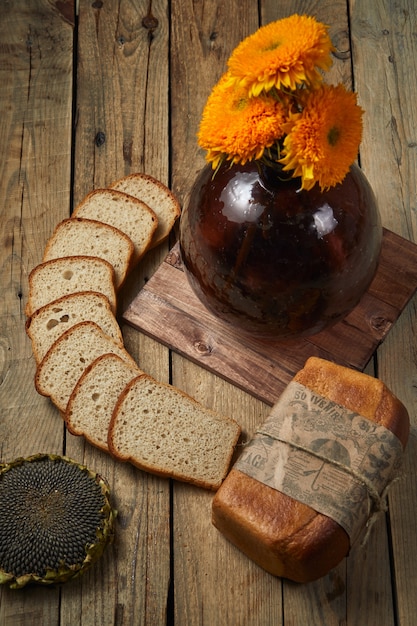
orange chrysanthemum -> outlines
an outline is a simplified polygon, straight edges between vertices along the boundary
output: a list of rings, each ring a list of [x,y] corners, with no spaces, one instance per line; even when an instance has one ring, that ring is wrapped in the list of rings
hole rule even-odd
[[[316,90],[306,94],[302,112],[293,114],[285,127],[286,136],[283,143],[283,157],[280,161],[286,171],[293,170],[293,177],[301,176],[303,189],[310,189],[318,182],[322,190],[341,183],[357,155],[362,133],[362,110],[357,103],[356,94],[348,91],[341,85],[334,86],[324,85]]]
[[[310,16],[301,16],[297,14],[268,24],[260,28],[253,34],[242,41],[233,52],[228,62],[228,66],[231,73],[240,84],[246,88],[250,96],[257,96],[263,91],[267,92],[274,88],[295,90],[301,83],[315,85],[322,79],[319,69],[328,70],[332,63],[330,55],[333,49],[327,27]]]
[[[207,151],[206,158],[210,162],[215,170],[223,160],[229,160],[233,163],[244,163],[253,159],[260,159],[266,149],[274,145],[283,135],[283,123],[287,121],[283,105],[272,97],[265,95],[255,99],[249,98],[245,90],[237,85],[230,83],[230,75],[226,73],[213,89],[207,101],[203,114],[198,135],[199,145]]]

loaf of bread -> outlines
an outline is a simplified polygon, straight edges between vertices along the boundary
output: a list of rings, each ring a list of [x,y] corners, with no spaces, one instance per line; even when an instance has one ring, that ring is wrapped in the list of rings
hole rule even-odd
[[[49,303],[56,300],[65,295],[83,291],[93,291],[103,293],[109,300],[113,313],[116,309],[116,297],[114,269],[109,262],[97,257],[87,256],[72,256],[52,260],[38,265],[32,270],[29,276],[29,294],[25,312],[27,316],[31,316],[34,312]]]
[[[40,394],[49,397],[59,410],[64,414],[71,394],[82,374],[93,361],[103,354],[113,353],[118,355],[133,366],[137,365],[125,348],[114,342],[112,338],[105,334],[98,325],[90,321],[85,321],[77,324],[61,335],[48,351],[38,366],[35,375],[35,387]]]
[[[99,257],[107,261],[114,267],[116,288],[119,288],[124,281],[130,268],[133,259],[134,247],[132,240],[124,233],[117,228],[96,220],[91,220],[84,218],[68,218],[59,223],[47,243],[44,252],[43,261],[75,255]]]
[[[271,574],[301,582],[311,581],[325,575],[348,554],[352,540],[348,526],[359,522],[363,531],[392,476],[388,474],[401,456],[409,435],[409,417],[405,408],[380,380],[312,356],[284,392],[285,401],[279,400],[268,419],[245,449],[214,498],[212,509],[212,522],[224,536],[255,562]],[[332,517],[301,501],[300,494],[308,499],[316,496],[313,490],[321,490],[326,498],[336,493],[336,501],[332,505],[338,511],[338,498],[350,503],[348,485],[351,480],[356,484],[352,500],[365,491],[365,498],[355,503],[361,513],[356,518],[356,511],[343,511],[349,523],[342,525]],[[366,464],[356,467],[354,459],[364,440]],[[381,439],[376,447],[368,450],[370,433],[374,436],[374,429]],[[340,429],[341,439],[331,442],[328,431]],[[291,497],[275,484],[290,486],[295,492]],[[302,437],[312,437],[306,454],[301,443]],[[343,472],[339,483],[324,476],[336,476],[335,470]],[[299,423],[295,424],[298,414],[297,403],[303,407]],[[385,484],[375,482],[380,476],[383,472]],[[307,481],[308,489],[303,491],[303,481]],[[262,451],[257,457],[255,452],[260,446]],[[271,451],[283,445],[275,455]],[[282,432],[287,434],[282,444]],[[275,459],[271,467],[268,458]],[[331,462],[327,456],[329,447]]]
[[[125,233],[132,241],[134,245],[134,264],[140,260],[150,246],[155,232],[158,226],[158,219],[155,213],[147,204],[136,198],[117,190],[107,189],[96,189],[88,194],[78,206],[73,211],[72,218],[79,217],[100,221],[110,225]]]
[[[167,238],[175,222],[179,217],[181,212],[179,203],[177,199],[174,195],[163,183],[149,175],[141,173],[135,173],[126,176],[114,182],[111,186],[111,188],[118,190],[137,198],[141,200],[151,208],[157,216],[158,220],[158,227],[152,240],[151,247],[155,247]]]
[[[203,406],[194,399],[172,386],[157,381],[145,374],[130,382],[120,396],[116,404],[109,427],[108,440],[109,450],[116,459],[128,461],[140,469],[162,476],[184,481],[208,489],[214,490],[218,488],[226,475],[240,434],[240,426],[233,420],[219,415]]]
[[[40,308],[26,320],[26,331],[32,342],[32,349],[36,363],[40,362],[54,342],[67,330],[76,324],[83,321],[93,321],[119,345],[123,347],[123,339],[121,331],[108,300],[101,292],[85,291],[66,295]]]
[[[69,398],[64,418],[68,429],[73,435],[82,436],[93,445],[103,450],[108,451],[107,439],[109,426],[114,408],[121,393],[130,381],[143,373],[140,369],[115,354],[110,353],[101,356],[92,362],[82,374]]]

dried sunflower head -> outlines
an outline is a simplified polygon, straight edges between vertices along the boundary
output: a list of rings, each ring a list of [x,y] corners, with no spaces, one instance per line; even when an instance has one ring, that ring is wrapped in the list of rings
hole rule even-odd
[[[0,578],[0,583],[8,584],[12,588],[20,588],[31,582],[49,584],[66,582],[85,571],[102,553],[106,544],[113,538],[115,513],[111,506],[109,498],[109,487],[102,477],[67,457],[39,454],[25,459],[21,458],[0,467]]]

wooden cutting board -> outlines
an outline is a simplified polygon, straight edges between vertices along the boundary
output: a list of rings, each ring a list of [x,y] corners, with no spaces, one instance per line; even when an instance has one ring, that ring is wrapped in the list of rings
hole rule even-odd
[[[362,371],[417,289],[417,246],[388,230],[384,231],[380,263],[374,280],[356,308],[343,320],[330,329],[306,339],[276,342],[249,337],[239,334],[235,329],[209,312],[194,294],[189,285],[181,263],[178,243],[174,246],[160,267],[123,313],[124,320],[137,329],[151,336],[175,351],[215,373],[268,404],[273,405],[283,389],[309,356],[319,356]]]

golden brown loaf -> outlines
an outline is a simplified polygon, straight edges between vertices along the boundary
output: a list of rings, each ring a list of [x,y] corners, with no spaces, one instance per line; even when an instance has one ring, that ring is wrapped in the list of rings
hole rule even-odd
[[[237,547],[259,565],[272,574],[301,582],[311,581],[324,575],[340,562],[349,552],[350,542],[346,531],[331,518],[236,469],[233,468],[214,498],[212,512],[214,525]],[[381,381],[361,373],[312,356],[294,379],[314,392],[385,427],[395,434],[404,449],[409,435],[409,419],[406,409]]]

